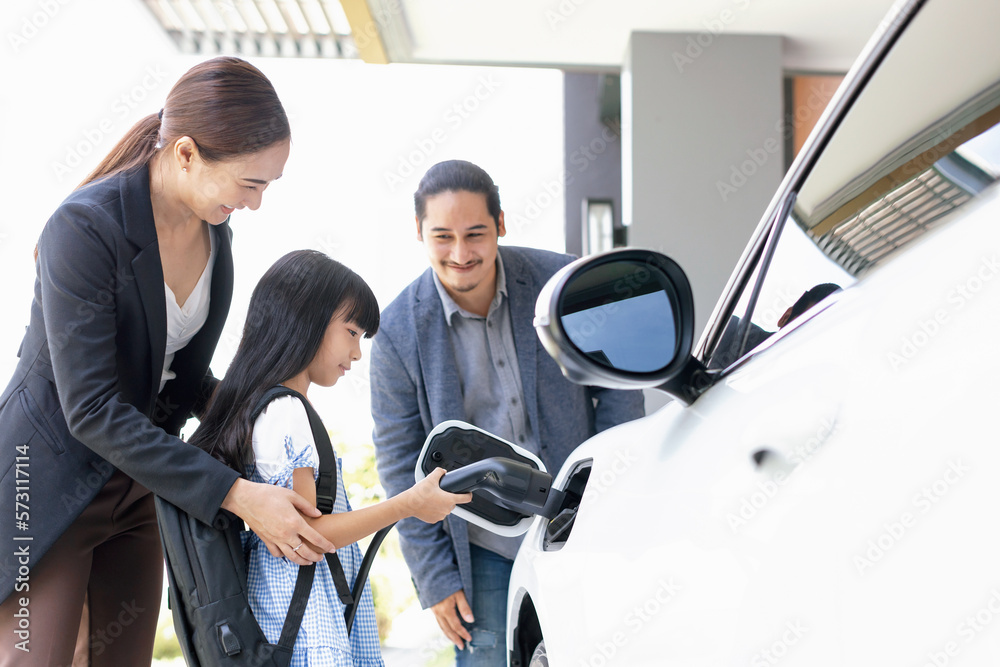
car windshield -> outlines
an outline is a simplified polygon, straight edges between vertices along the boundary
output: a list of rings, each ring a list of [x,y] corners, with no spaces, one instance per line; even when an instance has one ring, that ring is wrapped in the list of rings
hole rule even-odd
[[[964,0],[968,12],[954,10],[954,3],[928,3],[892,49],[842,123],[798,193],[792,217],[826,255],[858,277],[943,220],[948,213],[968,201],[997,178],[997,139],[994,127],[1000,119],[1000,41],[995,38],[996,25],[988,20],[969,22],[963,18],[981,10],[980,3]],[[962,48],[967,43],[977,43],[977,49]]]
[[[965,22],[962,17],[984,10],[972,0],[955,0],[969,6],[966,11],[955,11],[951,3],[931,3],[924,7],[886,57],[839,126],[799,189],[787,220],[772,229],[772,254],[762,252],[720,335],[710,366],[722,369],[773,336],[777,331],[838,292],[847,288],[949,218],[950,214],[1000,179],[1000,40],[995,39],[995,21]],[[970,41],[983,48],[961,48]]]
[[[997,125],[1000,120],[1000,86],[987,91],[987,101],[994,106],[982,115],[960,121],[962,125],[944,137],[937,128],[928,128],[925,132],[936,136],[937,142],[897,165],[884,175],[870,174],[858,184],[853,183],[807,211],[804,206],[797,206],[792,215],[793,220],[825,254],[852,275],[859,276],[944,220],[948,214],[969,201],[1000,177],[1000,132]],[[925,136],[917,135],[911,144],[926,144]],[[860,185],[866,186],[864,190],[854,194]]]

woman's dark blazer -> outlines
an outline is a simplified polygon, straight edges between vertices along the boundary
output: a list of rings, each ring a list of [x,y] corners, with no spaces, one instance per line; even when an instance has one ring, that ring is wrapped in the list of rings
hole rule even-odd
[[[177,375],[159,392],[166,340],[165,290],[150,197],[148,168],[144,166],[83,187],[66,199],[47,222],[39,239],[34,299],[15,374],[0,399],[0,540],[0,599],[6,599],[15,588],[20,596],[30,596],[30,579],[23,566],[34,566],[109,479],[116,468],[208,524],[217,520],[221,503],[239,474],[176,436],[191,413],[199,414],[216,382],[208,367],[228,313],[233,288],[233,265],[229,222],[212,228],[217,253],[212,276],[210,314],[201,331],[175,356],[171,369]]]

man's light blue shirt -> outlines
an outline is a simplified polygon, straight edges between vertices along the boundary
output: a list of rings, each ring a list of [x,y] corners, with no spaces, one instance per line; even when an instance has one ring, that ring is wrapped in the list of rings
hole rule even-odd
[[[511,323],[503,261],[498,253],[496,261],[496,291],[485,318],[460,307],[448,293],[435,272],[433,277],[444,311],[459,373],[466,417],[474,425],[537,454],[539,450],[525,408],[523,390]],[[504,538],[470,523],[469,527],[469,541],[512,560],[516,554],[521,538]]]

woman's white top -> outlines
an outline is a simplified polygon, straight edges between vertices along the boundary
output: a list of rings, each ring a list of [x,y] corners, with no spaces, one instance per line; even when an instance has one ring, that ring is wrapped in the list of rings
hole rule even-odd
[[[159,388],[160,392],[168,380],[175,378],[176,374],[170,368],[176,352],[186,346],[198,332],[207,320],[210,308],[211,277],[213,270],[216,253],[214,241],[214,231],[210,229],[209,236],[211,245],[209,258],[196,286],[187,299],[183,307],[178,305],[176,298],[170,287],[164,282],[166,301],[166,310],[167,332],[164,364]]]

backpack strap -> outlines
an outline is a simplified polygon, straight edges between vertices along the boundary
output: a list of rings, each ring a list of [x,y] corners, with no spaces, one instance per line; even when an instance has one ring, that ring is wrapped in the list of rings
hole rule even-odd
[[[324,515],[332,512],[337,490],[337,470],[336,459],[328,433],[319,416],[306,398],[293,389],[278,385],[267,390],[251,415],[252,422],[256,420],[270,402],[282,396],[293,396],[299,399],[306,411],[316,448],[319,456],[318,475],[316,482],[316,500],[317,506]]]
[[[251,418],[254,422],[270,402],[282,396],[290,395],[298,398],[306,410],[319,459],[316,493],[317,506],[324,515],[332,512],[337,492],[337,468],[336,459],[329,436],[318,414],[308,400],[295,390],[279,385],[267,390],[253,411]],[[314,575],[314,566],[300,566],[290,606],[282,632],[282,640],[289,639],[287,646],[291,647],[294,643],[308,599]],[[345,620],[348,615],[353,619],[353,610],[360,595],[353,595],[337,553],[326,553],[326,559],[340,600],[345,606]]]
[[[337,491],[337,471],[336,458],[328,433],[319,416],[309,402],[303,399],[309,420],[320,461],[316,487],[317,506],[324,515],[332,513]],[[356,602],[353,595],[337,553],[326,553],[326,561],[332,575],[339,599],[348,608]]]
[[[300,396],[302,400],[306,410],[319,458],[318,475],[316,481],[316,503],[319,510],[324,514],[332,513],[337,491],[337,468],[336,459],[328,433],[318,414],[309,402]]]
[[[307,604],[315,574],[315,563],[305,566],[300,566],[297,576],[295,586],[278,643],[279,646],[286,647],[289,651],[293,649]]]
[[[274,400],[282,396],[289,395],[304,399],[297,391],[277,384],[276,386],[269,388],[259,400],[251,414],[250,420],[252,425],[269,404]]]

